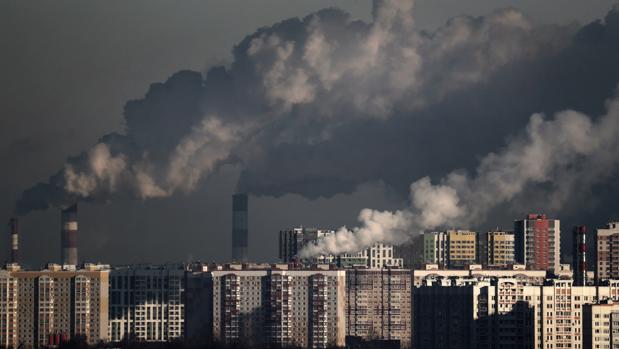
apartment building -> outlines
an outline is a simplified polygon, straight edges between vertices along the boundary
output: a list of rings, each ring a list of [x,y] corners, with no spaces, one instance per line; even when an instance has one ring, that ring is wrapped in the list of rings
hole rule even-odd
[[[80,269],[73,268],[64,269],[58,264],[48,264],[44,270],[30,271],[21,270],[18,265],[13,264],[0,271],[0,346],[17,348],[18,346],[35,347],[57,345],[72,338],[81,337],[89,344],[108,339],[108,292],[109,266],[103,265],[86,264]]]
[[[475,264],[477,257],[477,242],[476,233],[468,230],[448,230],[443,232],[436,232],[424,233],[424,257],[425,263],[432,264],[437,264],[441,268],[461,268],[471,264]]]
[[[573,286],[572,280],[549,280],[543,285],[530,285],[517,279],[503,278],[484,279],[474,278],[467,280],[441,280],[429,282],[414,290],[414,326],[413,337],[415,341],[415,347],[432,348],[472,348],[489,347],[512,348],[572,348],[577,349],[590,348],[584,344],[583,315],[584,306],[605,299],[619,299],[619,282],[614,281],[602,286]]]
[[[597,229],[596,240],[597,257],[596,270],[596,276],[598,280],[619,279],[619,222],[609,222],[605,228]]]
[[[436,264],[442,268],[447,268],[447,260],[446,256],[447,246],[447,234],[443,232],[429,232],[423,234],[423,243],[424,263],[429,264]]]
[[[583,348],[589,348],[611,349],[619,348],[619,303],[616,303],[611,300],[604,300],[594,304],[588,304],[583,306]]]
[[[369,248],[355,253],[348,253],[336,256],[332,255],[324,255],[318,256],[306,261],[309,264],[336,264],[341,267],[367,266],[372,268],[393,267],[403,267],[403,258],[395,258],[393,245],[378,243]],[[289,230],[281,230],[279,236],[279,258],[283,263],[293,262],[297,255],[305,245],[313,243],[319,239],[335,233],[335,230],[299,227]]]
[[[212,332],[214,341],[232,344],[295,346],[314,348],[325,348],[333,346],[343,346],[345,338],[345,271],[332,269],[325,265],[303,270],[289,269],[287,265],[281,264],[267,267],[232,265],[214,267],[208,272],[212,280]]]
[[[117,267],[111,271],[110,280],[109,337],[111,341],[116,342],[126,339],[145,341],[167,341],[183,337],[184,332],[185,306],[184,302],[185,280],[185,271],[181,265],[164,265],[160,266],[138,265],[137,266]]]
[[[386,340],[398,340],[402,348],[409,348],[411,344],[411,271],[407,269],[391,268],[377,269],[356,268],[346,270],[346,335],[358,337],[367,340],[375,339]]]
[[[515,263],[515,240],[513,232],[497,231],[487,232],[479,233],[477,237],[477,262],[485,266],[497,267],[502,266],[507,266]]]
[[[530,214],[524,219],[515,221],[514,226],[515,248],[515,258],[517,263],[525,264],[527,269],[538,270],[558,271],[560,267],[560,221],[547,218],[546,214]]]

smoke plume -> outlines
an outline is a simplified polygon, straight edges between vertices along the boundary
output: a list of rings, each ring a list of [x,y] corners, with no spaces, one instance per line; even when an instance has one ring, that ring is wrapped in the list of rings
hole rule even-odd
[[[140,199],[170,196],[177,192],[189,192],[223,163],[236,163],[247,170],[238,186],[249,193],[255,191],[249,174],[272,154],[272,147],[289,143],[311,146],[333,139],[333,133],[361,120],[388,120],[398,110],[415,110],[441,100],[452,91],[483,81],[502,66],[548,50],[555,46],[536,39],[543,30],[533,28],[522,14],[513,9],[499,10],[485,17],[457,17],[432,34],[416,32],[413,23],[413,2],[409,0],[386,0],[374,2],[374,20],[370,23],[351,19],[348,14],[336,9],[325,9],[301,19],[290,19],[259,30],[246,38],[233,49],[234,60],[229,67],[212,67],[204,77],[197,72],[181,71],[162,83],[153,84],[143,99],[129,102],[125,107],[125,130],[106,135],[79,156],[68,159],[62,169],[51,177],[47,183],[40,183],[24,192],[16,207],[20,214],[78,200],[106,201],[118,196],[129,196]]]
[[[619,131],[619,97],[607,102],[607,112],[596,121],[584,114],[570,110],[559,112],[551,120],[540,114],[532,115],[525,131],[511,140],[500,151],[486,155],[480,162],[472,176],[463,171],[453,171],[436,183],[432,183],[429,177],[423,177],[410,185],[410,207],[394,213],[364,209],[359,216],[361,226],[350,230],[344,227],[300,251],[300,257],[356,252],[380,242],[385,243],[399,244],[414,232],[448,226],[469,226],[485,219],[488,212],[502,203],[508,202],[524,192],[528,186],[544,184],[549,207],[560,208],[576,193],[589,190],[593,185],[607,181],[611,175],[616,174],[619,163],[619,139],[616,135]]]

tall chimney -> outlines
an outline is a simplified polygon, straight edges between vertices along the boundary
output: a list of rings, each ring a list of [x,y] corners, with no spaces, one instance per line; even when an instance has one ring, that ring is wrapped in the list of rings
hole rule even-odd
[[[10,264],[18,263],[19,247],[19,235],[18,218],[11,218],[9,222],[9,226],[10,244],[11,248],[10,255]]]
[[[232,214],[232,260],[239,262],[246,262],[248,258],[248,197],[246,193],[233,195]]]
[[[573,245],[574,243],[573,261],[574,285],[579,286],[585,286],[587,281],[587,274],[586,251],[586,226],[575,226],[573,230]]]
[[[61,247],[62,265],[77,265],[78,261],[78,252],[77,243],[78,233],[77,210],[77,204],[73,204],[73,205],[61,211]]]

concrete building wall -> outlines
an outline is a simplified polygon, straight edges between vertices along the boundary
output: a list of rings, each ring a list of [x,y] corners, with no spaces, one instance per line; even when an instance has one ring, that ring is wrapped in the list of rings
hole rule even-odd
[[[21,344],[32,347],[44,346],[56,341],[64,341],[77,336],[83,337],[90,344],[108,340],[108,310],[109,270],[107,266],[87,265],[81,270],[62,270],[59,265],[49,265],[46,269],[38,271],[22,271],[14,265],[12,270],[0,270],[0,318],[0,336],[3,345],[15,347]]]
[[[529,214],[525,219],[521,220],[515,221],[514,225],[515,245],[515,252],[516,262],[527,265],[527,269],[540,270],[556,271],[560,270],[560,221],[556,220],[548,219],[545,214]]]
[[[345,272],[341,270],[290,270],[275,268],[259,270],[239,270],[230,268],[208,271],[212,278],[213,292],[212,307],[213,339],[218,342],[233,344],[297,346],[315,348],[324,348],[332,346],[343,346],[345,338]]]
[[[149,266],[119,267],[111,270],[110,295],[110,324],[109,328],[111,341],[117,342],[126,339],[132,339],[144,341],[165,341],[182,338],[184,334],[185,312],[184,296],[185,288],[185,272],[182,266],[174,265],[166,266]]]
[[[395,269],[391,268],[377,269],[366,269],[356,268],[346,270],[346,335],[360,337],[367,340],[374,339],[399,340],[403,348],[409,348],[411,344],[411,323],[412,319],[411,308],[411,271],[407,269]]]
[[[605,228],[597,230],[596,239],[597,258],[596,267],[596,276],[598,280],[615,279],[619,279],[619,222],[610,222]]]

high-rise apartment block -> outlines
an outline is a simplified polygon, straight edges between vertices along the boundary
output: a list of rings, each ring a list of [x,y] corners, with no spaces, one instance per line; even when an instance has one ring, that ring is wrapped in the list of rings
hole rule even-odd
[[[497,231],[491,231],[489,232],[480,232],[477,236],[477,262],[485,266],[505,266],[514,264],[515,260],[515,241],[513,232]]]
[[[596,274],[597,280],[615,279],[619,279],[619,222],[609,222],[605,228],[597,230],[596,239],[597,259]]]
[[[514,231],[515,239],[515,257],[517,262],[526,265],[527,269],[540,270],[556,271],[560,270],[560,221],[547,218],[546,214],[529,214],[525,219],[515,221]]]
[[[345,335],[345,270],[330,270],[328,266],[309,270],[288,270],[287,265],[277,265],[266,268],[243,268],[239,265],[229,265],[212,270],[208,273],[212,279],[212,333],[214,341],[231,344],[236,343],[255,345],[297,346],[311,348],[324,348],[344,345]]]
[[[110,295],[109,322],[110,340],[116,342],[126,339],[145,341],[166,341],[178,339],[184,336],[185,303],[185,271],[182,266],[172,265],[156,266],[118,267],[112,270],[110,276]]]
[[[583,312],[584,306],[605,299],[617,300],[619,296],[619,282],[612,282],[604,286],[573,286],[572,280],[550,280],[543,285],[530,285],[515,278],[498,278],[488,279],[475,278],[466,280],[438,280],[417,288],[413,292],[414,326],[413,337],[416,348],[570,348],[578,349],[593,348],[584,344],[584,331]]]
[[[0,347],[35,347],[58,345],[72,338],[81,337],[90,345],[108,339],[108,286],[109,266],[87,264],[81,269],[64,269],[58,264],[49,264],[46,269],[35,271],[22,271],[17,265],[11,265],[6,269],[0,270]]]
[[[424,234],[424,258],[426,263],[431,264],[437,264],[442,268],[460,268],[470,264],[475,264],[477,256],[477,244],[476,233],[468,230],[449,230],[444,232],[433,232]]]
[[[346,335],[355,336],[365,339],[399,340],[402,348],[410,348],[411,334],[411,271],[407,269],[392,268],[378,269],[367,269],[355,268],[346,270]]]
[[[583,306],[583,348],[605,348],[610,349],[619,348],[619,304],[610,300],[604,300],[593,304],[587,304]]]
[[[403,259],[394,257],[394,246],[387,244],[377,243],[367,249],[353,253],[346,253],[338,256],[330,255],[321,255],[305,261],[311,264],[318,263],[336,264],[342,267],[366,266],[372,268],[395,267],[403,267]],[[279,238],[279,257],[283,263],[293,262],[303,247],[329,235],[334,234],[334,230],[300,227],[289,230],[280,231]]]

